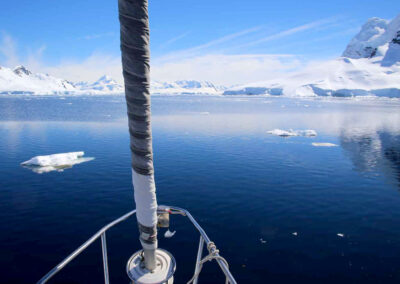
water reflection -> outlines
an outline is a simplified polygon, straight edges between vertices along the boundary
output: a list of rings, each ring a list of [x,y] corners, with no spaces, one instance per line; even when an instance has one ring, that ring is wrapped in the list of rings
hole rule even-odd
[[[375,172],[382,173],[390,183],[396,184],[400,187],[400,134],[381,130],[377,130],[369,133],[359,133],[355,132],[351,133],[344,131],[341,136],[341,145],[345,152],[350,158],[353,163],[356,170],[362,172]]]

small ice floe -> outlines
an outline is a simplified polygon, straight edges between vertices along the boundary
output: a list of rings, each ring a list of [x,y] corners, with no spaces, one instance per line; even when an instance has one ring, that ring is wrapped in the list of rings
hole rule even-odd
[[[285,130],[279,129],[276,129],[269,131],[266,133],[273,135],[274,135],[282,137],[292,137],[296,136],[313,137],[317,136],[317,132],[314,130],[291,130],[293,129]]]
[[[299,136],[312,137],[313,137],[317,136],[317,132],[314,130],[297,130],[299,131],[295,131],[297,132]]]
[[[345,235],[341,233],[337,233],[337,236],[343,238],[344,236]]]
[[[315,142],[311,144],[316,147],[337,147],[338,145],[336,144],[324,142],[323,143],[321,142]]]
[[[263,238],[261,238],[259,239],[262,244],[264,244],[268,241],[263,240]]]
[[[297,232],[293,232],[292,235],[294,236],[298,236],[298,233]]]
[[[170,238],[174,236],[176,232],[176,231],[171,232],[169,229],[164,233],[164,237],[166,238]]]
[[[36,156],[26,161],[21,163],[22,166],[30,169],[34,172],[39,174],[54,171],[62,172],[65,169],[71,168],[74,165],[93,160],[93,157],[84,157],[84,151],[75,152],[63,153],[48,155],[40,156]]]

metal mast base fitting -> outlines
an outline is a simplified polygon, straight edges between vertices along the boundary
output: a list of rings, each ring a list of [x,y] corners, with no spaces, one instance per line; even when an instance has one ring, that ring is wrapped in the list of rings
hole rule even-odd
[[[156,266],[155,270],[151,272],[145,268],[143,260],[143,250],[138,251],[132,255],[128,261],[126,269],[128,276],[132,281],[133,284],[173,284],[173,276],[175,272],[176,268],[176,262],[174,258],[170,253],[165,250],[161,249],[156,249]]]

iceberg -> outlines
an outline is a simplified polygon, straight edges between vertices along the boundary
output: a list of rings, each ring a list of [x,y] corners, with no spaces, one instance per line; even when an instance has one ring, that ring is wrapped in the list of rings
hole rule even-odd
[[[30,169],[34,172],[39,174],[54,171],[62,172],[65,169],[71,168],[74,165],[93,160],[93,157],[84,157],[83,158],[84,154],[83,150],[78,152],[73,152],[53,154],[51,155],[36,156],[28,160],[21,163],[22,166]]]

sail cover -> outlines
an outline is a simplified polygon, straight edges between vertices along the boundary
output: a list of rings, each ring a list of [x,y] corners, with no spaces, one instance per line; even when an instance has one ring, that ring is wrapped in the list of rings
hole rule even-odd
[[[145,250],[153,250],[157,248],[157,232],[156,228],[157,220],[157,205],[155,189],[152,143],[151,123],[150,80],[150,64],[148,6],[148,0],[119,0],[119,11],[121,46],[123,74],[125,86],[125,93],[127,105],[127,110],[129,122],[130,144],[132,159],[132,175],[134,190],[134,194],[140,233],[140,240]]]

